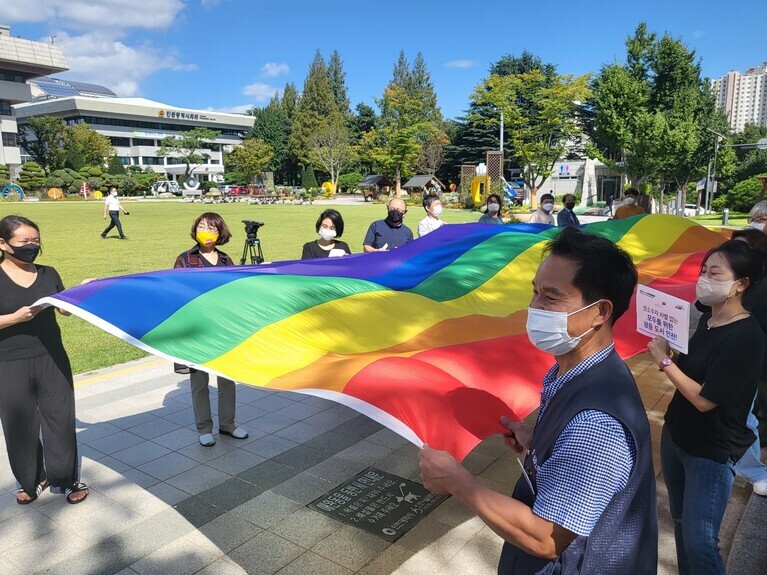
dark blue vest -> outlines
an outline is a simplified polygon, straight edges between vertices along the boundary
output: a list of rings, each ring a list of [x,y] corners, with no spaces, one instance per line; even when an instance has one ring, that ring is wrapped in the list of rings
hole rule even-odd
[[[584,410],[597,410],[612,415],[627,428],[633,437],[637,451],[636,462],[625,489],[614,496],[600,517],[589,537],[577,536],[557,559],[550,560],[533,556],[508,543],[504,544],[498,570],[498,575],[587,575],[655,575],[657,568],[658,527],[655,482],[648,420],[633,377],[619,356],[614,351],[606,359],[569,382],[551,399],[536,427],[529,453],[536,452],[538,465],[542,465],[550,457],[557,438],[575,415]],[[536,499],[524,476],[519,479],[512,496],[532,508]],[[525,460],[525,469],[533,469],[529,454]],[[537,493],[534,473],[528,475]]]

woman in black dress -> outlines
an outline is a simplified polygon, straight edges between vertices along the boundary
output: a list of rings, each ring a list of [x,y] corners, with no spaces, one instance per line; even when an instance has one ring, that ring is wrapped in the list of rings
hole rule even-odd
[[[20,487],[17,493],[17,503],[30,504],[49,486],[63,489],[68,503],[81,503],[89,493],[87,486],[79,481],[79,471],[75,423],[75,403],[72,370],[61,339],[61,333],[52,307],[43,308],[33,305],[38,299],[58,293],[64,289],[59,275],[54,268],[33,263],[40,251],[40,237],[38,225],[27,219],[19,216],[6,216],[0,222],[0,337],[0,414],[11,468]]]

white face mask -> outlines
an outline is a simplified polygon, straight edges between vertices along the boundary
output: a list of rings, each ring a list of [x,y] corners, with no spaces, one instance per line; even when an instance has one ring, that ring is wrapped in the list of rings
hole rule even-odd
[[[492,203],[488,204],[487,209],[489,213],[496,213],[500,210],[500,205],[496,203]]]
[[[627,205],[632,205],[636,202],[635,198],[631,197],[627,197],[624,199],[624,203]]]
[[[443,210],[443,206],[439,204],[434,206],[431,209],[432,214],[436,217],[438,217],[442,214]]]
[[[319,234],[324,240],[328,240],[332,239],[336,237],[336,231],[325,228],[320,228],[319,233]]]
[[[710,306],[725,302],[730,296],[730,288],[739,280],[733,281],[720,281],[712,280],[702,275],[698,280],[696,286],[696,297],[703,305]]]
[[[597,301],[570,313],[529,308],[526,327],[527,334],[530,341],[536,348],[556,356],[562,356],[578,347],[583,337],[595,328],[593,327],[577,337],[569,336],[567,329],[567,318],[572,315],[598,304],[601,300]]]
[[[542,209],[547,212],[551,212],[552,211],[554,206],[553,205],[552,203],[547,203],[542,205]]]
[[[765,223],[759,222],[749,222],[749,227],[756,229],[764,233]]]

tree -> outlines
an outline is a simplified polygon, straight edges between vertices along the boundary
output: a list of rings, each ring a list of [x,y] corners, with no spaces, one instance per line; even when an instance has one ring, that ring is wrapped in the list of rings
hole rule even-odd
[[[375,110],[370,106],[364,103],[358,103],[355,109],[355,113],[352,118],[351,123],[351,129],[352,135],[355,141],[358,143],[364,133],[369,131],[375,127],[377,118]]]
[[[109,159],[107,165],[107,173],[114,175],[123,175],[127,173],[124,167],[117,156],[113,155]]]
[[[115,156],[115,150],[111,144],[109,138],[93,130],[85,123],[71,125],[66,128],[64,145],[66,149],[66,166],[76,170],[84,166],[103,166],[107,158]]]
[[[441,172],[444,177],[457,176],[458,168],[461,164],[475,164],[484,160],[486,151],[499,149],[499,131],[500,113],[493,105],[479,103],[473,100],[464,116],[451,123],[448,132],[453,132],[450,138],[450,144],[445,147],[445,164]],[[536,70],[542,71],[547,82],[551,82],[556,74],[556,67],[552,64],[544,63],[541,58],[524,50],[520,56],[507,54],[491,66],[489,73],[502,76],[526,73]],[[513,156],[513,146],[510,133],[507,129],[504,135],[505,165],[509,156]],[[532,118],[536,112],[532,102],[519,102],[524,105],[526,115]]]
[[[345,119],[337,106],[328,69],[321,54],[317,51],[304,83],[304,89],[293,117],[292,128],[289,143],[290,150],[299,160],[305,166],[311,162],[310,141],[312,135],[334,125],[341,125],[345,123]]]
[[[303,169],[302,174],[301,186],[306,190],[310,190],[318,187],[318,183],[313,168],[310,166],[308,166]]]
[[[345,73],[343,70],[343,63],[338,52],[334,50],[330,58],[328,65],[328,73],[330,80],[333,96],[337,109],[343,116],[350,116],[349,103],[345,81]]]
[[[4,186],[10,183],[10,172],[8,167],[4,164],[0,164],[0,186]]]
[[[362,135],[361,148],[363,156],[380,170],[394,178],[396,185],[396,196],[400,196],[402,178],[411,174],[421,160],[424,147],[431,144],[444,146],[448,141],[442,125],[442,119],[431,80],[422,55],[418,53],[412,71],[403,51],[394,67],[392,79],[385,89],[382,98],[377,101],[380,111],[376,126]]]
[[[39,117],[30,117],[19,133],[18,138],[19,145],[27,151],[34,162],[48,174],[57,169],[64,167],[66,156],[66,151],[64,147],[66,135],[66,125],[64,120],[51,116],[41,116]]]
[[[184,181],[186,181],[196,168],[200,167],[209,156],[205,149],[206,144],[216,139],[220,134],[220,132],[200,127],[191,130],[182,132],[175,136],[167,136],[161,141],[161,145],[157,152],[159,156],[164,156],[173,155],[181,160],[186,164],[184,176]]]
[[[294,114],[300,100],[297,90],[294,84],[291,82],[286,84],[285,89],[284,87],[281,103],[282,107],[289,120],[292,122]]]
[[[512,159],[521,167],[523,181],[533,193],[552,172],[555,162],[564,155],[567,143],[581,132],[577,117],[578,102],[585,100],[588,94],[588,76],[579,77],[556,75],[552,78],[547,77],[542,70],[537,70],[505,76],[491,74],[474,92],[471,99],[480,104],[489,104],[503,112],[506,125],[510,134]]]
[[[250,184],[254,181],[255,177],[262,173],[268,166],[273,153],[271,147],[260,139],[253,138],[243,140],[241,145],[235,147],[228,157],[230,163],[236,170],[245,174]]]
[[[284,181],[290,160],[289,156],[288,143],[290,132],[290,120],[277,95],[276,94],[267,107],[251,109],[249,113],[254,116],[254,123],[246,138],[257,138],[269,145],[272,151],[272,156],[267,168],[278,174],[278,181]]]
[[[343,126],[335,124],[327,127],[312,135],[310,139],[310,157],[312,164],[321,166],[328,172],[333,190],[337,188],[339,177],[342,171],[351,165],[356,157],[350,142],[348,130]]]
[[[656,34],[648,32],[643,22],[626,42],[627,55],[625,64],[612,64],[603,68],[592,84],[592,94],[584,124],[593,144],[588,153],[626,175],[635,186],[646,180],[659,185],[661,206],[665,187],[673,187],[684,199],[689,183],[704,176],[708,162],[713,156],[715,137],[711,130],[727,133],[725,116],[717,109],[707,81],[701,77],[701,68],[694,51],[690,50],[679,40],[666,35],[659,39]]]

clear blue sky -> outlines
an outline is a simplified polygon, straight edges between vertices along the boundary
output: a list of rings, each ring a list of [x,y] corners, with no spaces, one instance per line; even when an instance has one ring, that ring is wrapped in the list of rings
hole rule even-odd
[[[372,105],[391,77],[392,66],[402,48],[411,61],[419,50],[425,55],[444,116],[453,118],[461,114],[475,85],[487,74],[488,67],[506,53],[519,54],[525,49],[556,65],[560,73],[579,74],[598,71],[602,64],[625,58],[624,42],[640,21],[647,21],[650,30],[682,39],[701,58],[704,75],[712,77],[767,61],[766,0],[699,1],[675,0],[629,2],[594,0],[511,1],[395,0],[376,2],[361,0],[285,0],[281,1],[249,0],[110,0],[106,2],[79,0],[0,0],[0,23],[11,24],[12,34],[37,40],[54,36],[70,62],[71,70],[64,77],[103,84],[124,96],[142,96],[175,106],[236,111],[265,104],[274,92],[292,80],[300,91],[315,50],[319,49],[327,58],[335,48],[343,58],[350,100]]]

